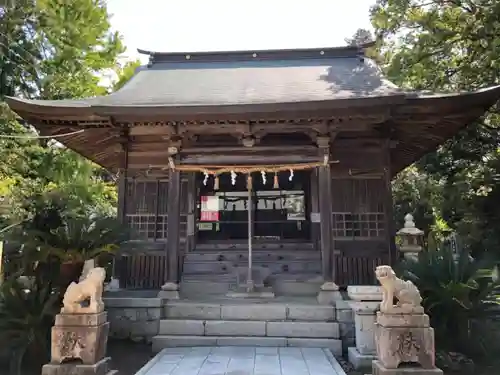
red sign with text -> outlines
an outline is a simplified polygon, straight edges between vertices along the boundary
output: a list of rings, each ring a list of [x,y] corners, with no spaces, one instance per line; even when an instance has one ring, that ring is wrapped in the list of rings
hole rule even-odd
[[[200,220],[203,221],[218,221],[219,219],[219,212],[203,211],[202,210]]]
[[[200,221],[219,221],[219,198],[216,196],[201,196],[201,210]]]

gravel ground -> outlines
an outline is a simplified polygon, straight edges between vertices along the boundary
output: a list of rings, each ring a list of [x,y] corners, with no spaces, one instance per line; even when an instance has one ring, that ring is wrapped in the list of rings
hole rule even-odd
[[[452,373],[445,372],[445,375],[499,375],[500,373],[500,364],[496,365],[482,366],[477,366],[473,374],[469,372],[450,372]],[[371,374],[370,369],[361,370],[361,371],[354,370],[352,366],[349,362],[344,359],[339,359],[339,363],[343,368],[347,375],[360,375]]]

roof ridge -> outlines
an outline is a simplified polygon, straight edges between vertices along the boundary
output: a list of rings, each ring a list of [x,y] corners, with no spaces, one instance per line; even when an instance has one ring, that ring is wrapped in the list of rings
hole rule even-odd
[[[160,52],[138,49],[138,53],[149,55],[149,64],[168,62],[210,62],[233,61],[277,60],[300,59],[345,58],[365,57],[365,49],[371,47],[375,43],[369,43],[357,46],[328,47],[322,48],[279,49],[257,50],[225,51],[210,51],[188,52]]]

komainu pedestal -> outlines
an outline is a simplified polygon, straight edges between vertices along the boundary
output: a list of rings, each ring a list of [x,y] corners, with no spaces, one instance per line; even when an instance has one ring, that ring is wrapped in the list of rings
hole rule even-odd
[[[109,324],[102,300],[102,289],[105,273],[103,268],[94,268],[88,273],[87,277],[78,283],[72,283],[68,288],[64,296],[62,312],[57,315],[51,334],[51,361],[42,367],[42,375],[109,375],[117,373],[110,370],[110,358],[105,358],[109,331]]]
[[[377,359],[372,362],[372,375],[428,375],[432,374],[443,375],[443,371],[435,367],[434,332],[429,323],[429,317],[425,314],[421,303],[422,299],[418,290],[412,282],[399,279],[390,266],[378,266],[375,272],[376,276],[383,288],[383,300],[380,307],[381,311],[377,313],[375,329],[375,339]],[[393,305],[393,298],[397,298],[397,304]]]
[[[375,336],[376,348],[378,360],[373,361],[373,375],[401,375],[409,373],[414,374],[442,374],[441,370],[436,368],[435,363],[434,332],[429,323],[429,316],[418,310],[414,313],[384,313],[378,312],[375,330]]]
[[[56,316],[56,322],[52,329],[51,346],[51,362],[43,366],[42,375],[103,375],[114,373],[109,367],[111,358],[105,358],[109,328],[109,322],[107,322],[107,312],[103,312],[92,314],[60,314]]]

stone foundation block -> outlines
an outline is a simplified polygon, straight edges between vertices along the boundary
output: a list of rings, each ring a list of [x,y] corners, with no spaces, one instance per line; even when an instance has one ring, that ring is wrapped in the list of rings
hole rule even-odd
[[[158,294],[158,298],[169,300],[176,300],[180,299],[179,292],[176,290],[161,290]]]
[[[376,355],[374,354],[364,354],[360,353],[356,347],[349,347],[347,352],[348,354],[348,359],[355,369],[368,368],[372,365],[372,361],[376,359]]]
[[[110,372],[110,364],[111,358],[107,357],[96,363],[91,365],[78,364],[72,363],[57,364],[51,363],[44,365],[41,372],[42,375],[112,375],[118,373],[112,369]]]
[[[336,321],[341,322],[354,323],[354,315],[353,311],[351,307],[347,302],[343,301],[339,301],[335,304],[336,312]]]
[[[372,375],[443,375],[443,370],[436,368],[431,369],[417,368],[401,367],[403,368],[389,369],[384,367],[380,361],[376,360],[372,362]]]

